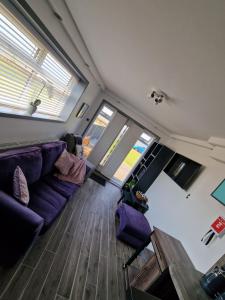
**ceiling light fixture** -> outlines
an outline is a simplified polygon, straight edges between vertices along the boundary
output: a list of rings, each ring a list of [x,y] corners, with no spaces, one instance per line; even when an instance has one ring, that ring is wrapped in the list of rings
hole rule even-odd
[[[152,101],[157,105],[161,103],[165,100],[168,100],[168,95],[162,91],[161,90],[157,90],[153,89],[150,93],[147,94],[147,98],[150,100],[154,100]]]

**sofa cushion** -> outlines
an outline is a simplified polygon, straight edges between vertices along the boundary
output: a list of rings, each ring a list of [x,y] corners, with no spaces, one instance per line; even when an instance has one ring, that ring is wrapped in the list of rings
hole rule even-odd
[[[50,174],[50,175],[45,176],[43,180],[50,186],[59,193],[65,197],[68,198],[79,189],[79,186],[75,184],[68,182],[63,181],[59,179],[55,176]]]
[[[39,181],[39,182],[35,184],[30,187],[30,201],[28,207],[38,214],[39,215],[44,219],[44,226],[42,230],[42,233],[46,231],[61,211],[62,209],[65,205],[67,201],[65,197],[60,194],[44,182],[43,181]]]
[[[40,146],[42,150],[43,161],[42,172],[42,176],[44,176],[50,173],[54,170],[54,164],[55,162],[59,157],[62,152],[66,147],[66,143],[62,141],[57,141],[59,142],[53,142],[41,145]]]
[[[28,185],[36,182],[40,178],[42,166],[42,157],[40,148],[36,147],[28,147],[24,148],[12,150],[10,150],[0,153],[0,189],[8,192],[12,195],[13,185],[13,178],[14,172],[17,166],[21,168],[27,180]]]

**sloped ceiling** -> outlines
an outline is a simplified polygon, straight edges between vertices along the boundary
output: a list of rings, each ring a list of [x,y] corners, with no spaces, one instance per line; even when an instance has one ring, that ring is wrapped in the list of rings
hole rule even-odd
[[[65,0],[68,7],[77,25],[93,59],[108,89],[169,130],[175,134],[206,140],[211,136],[225,137],[225,96],[224,92],[225,82],[225,0],[219,0],[90,0]],[[168,101],[156,106],[145,97],[152,88],[159,88],[166,92],[170,97]]]

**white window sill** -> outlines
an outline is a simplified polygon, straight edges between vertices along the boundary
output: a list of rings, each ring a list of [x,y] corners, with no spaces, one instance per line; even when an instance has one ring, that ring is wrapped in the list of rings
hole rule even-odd
[[[40,113],[35,113],[32,115],[31,115],[26,112],[22,110],[11,108],[0,107],[0,116],[5,117],[16,118],[20,118],[34,120],[58,122],[66,122],[62,118],[54,116],[42,114]]]

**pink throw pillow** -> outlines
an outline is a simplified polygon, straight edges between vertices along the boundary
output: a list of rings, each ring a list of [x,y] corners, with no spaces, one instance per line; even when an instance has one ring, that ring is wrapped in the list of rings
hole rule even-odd
[[[58,159],[55,163],[55,167],[59,170],[60,173],[64,175],[68,175],[70,170],[73,165],[73,161],[72,161],[70,153],[69,154],[65,148],[64,150]]]
[[[29,202],[29,192],[26,178],[23,172],[19,166],[17,166],[14,172],[13,181],[13,193],[14,197],[25,205],[27,206]]]
[[[70,154],[71,156],[71,160],[73,160],[73,165],[70,169],[68,175],[56,174],[54,175],[63,181],[69,182],[80,185],[84,182],[86,171],[86,163],[85,161],[80,159],[76,156],[72,154]]]

